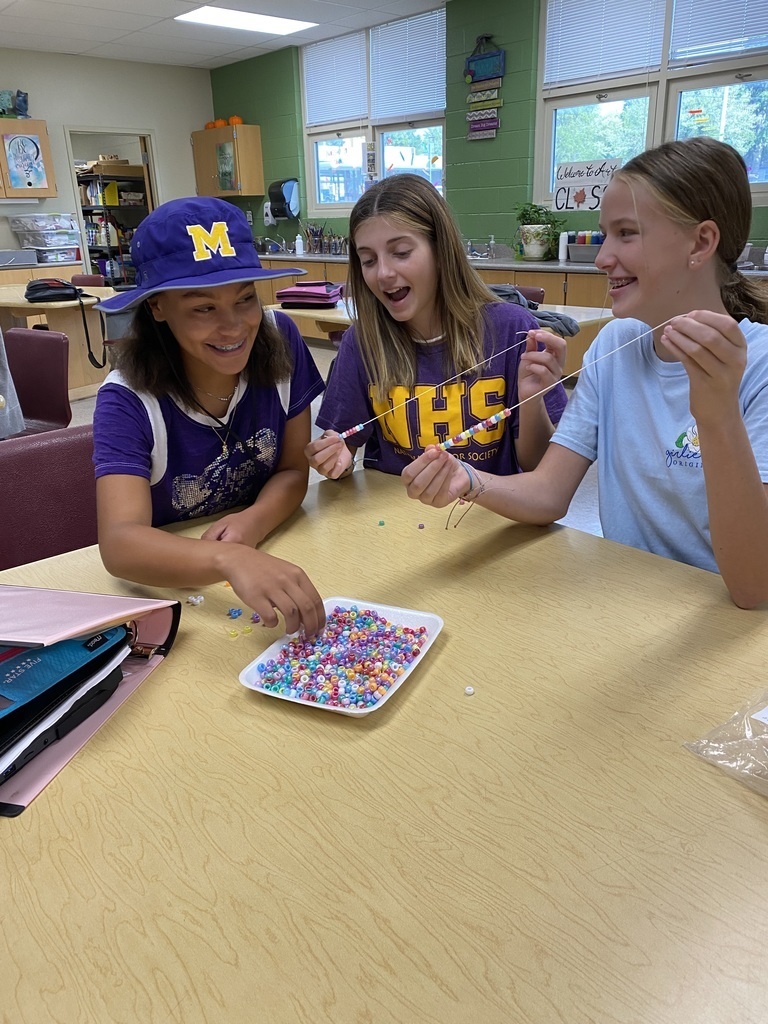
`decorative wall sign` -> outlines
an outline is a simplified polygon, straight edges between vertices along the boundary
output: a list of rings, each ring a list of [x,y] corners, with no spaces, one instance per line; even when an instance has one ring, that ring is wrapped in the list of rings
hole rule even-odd
[[[465,100],[469,104],[473,104],[488,100],[493,100],[498,98],[498,88],[491,88],[493,89],[479,90],[469,93]]]
[[[499,99],[493,99],[469,104],[469,110],[483,110],[503,105],[503,100]]]
[[[498,110],[503,104],[503,100],[499,98],[499,91],[505,71],[505,51],[491,46],[492,34],[484,34],[476,37],[474,50],[465,62],[465,80],[469,86],[469,94],[466,98],[468,109],[465,119],[469,122],[466,138],[470,141],[495,138],[500,124]]]
[[[37,135],[13,134],[3,134],[3,143],[8,170],[10,184],[13,189],[21,189],[27,187],[35,189],[44,189],[48,187],[46,172],[42,157],[40,139]]]
[[[621,159],[607,159],[584,162],[570,162],[557,165],[555,173],[555,187],[553,197],[553,208],[558,211],[573,210],[596,210],[600,208],[603,194],[613,174],[621,165]]]
[[[489,107],[491,108],[480,110],[467,112],[466,116],[466,120],[471,122],[480,121],[498,116],[498,112],[496,107]]]
[[[469,124],[469,132],[482,131],[486,131],[490,129],[496,129],[500,127],[500,119],[496,117],[473,122]]]
[[[469,84],[470,92],[478,92],[493,88],[500,88],[502,83],[502,77],[490,79],[476,82],[472,82]]]
[[[474,55],[467,58],[465,66],[465,75],[467,80],[471,82],[478,82],[505,75],[505,50],[499,50],[493,52]]]

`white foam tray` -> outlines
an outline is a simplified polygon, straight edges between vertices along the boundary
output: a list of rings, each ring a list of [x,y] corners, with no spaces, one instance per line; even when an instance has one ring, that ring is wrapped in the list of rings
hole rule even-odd
[[[267,696],[317,709],[321,709],[354,717],[361,717],[381,708],[409,677],[422,660],[444,625],[442,618],[431,613],[347,597],[332,597],[324,600],[323,604],[327,614],[331,613],[335,607],[369,609],[386,618],[388,622],[413,628],[426,627],[427,637],[417,658],[412,661],[379,701],[367,708],[351,708],[335,707],[265,690],[260,687],[261,675],[258,669],[259,664],[270,659],[277,659],[282,647],[298,634],[285,634],[266,649],[240,673],[239,680],[245,686]]]

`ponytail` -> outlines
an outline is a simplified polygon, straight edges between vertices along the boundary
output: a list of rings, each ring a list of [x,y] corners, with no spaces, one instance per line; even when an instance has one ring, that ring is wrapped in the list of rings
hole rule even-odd
[[[754,322],[768,324],[768,283],[760,279],[753,280],[736,271],[728,271],[726,280],[721,286],[721,297],[728,313],[736,319],[745,317]]]

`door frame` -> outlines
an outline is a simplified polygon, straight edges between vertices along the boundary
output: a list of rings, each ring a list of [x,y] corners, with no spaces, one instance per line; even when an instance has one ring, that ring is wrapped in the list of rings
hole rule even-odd
[[[75,134],[80,135],[97,135],[126,136],[138,140],[142,155],[145,181],[151,201],[151,208],[156,207],[160,201],[157,182],[155,154],[156,150],[154,129],[104,127],[94,126],[64,125],[65,143],[75,199],[76,214],[82,241],[86,236],[84,218],[79,200],[80,192],[74,163],[75,159],[71,136]],[[86,245],[81,244],[80,249],[85,273],[92,273],[90,255]]]

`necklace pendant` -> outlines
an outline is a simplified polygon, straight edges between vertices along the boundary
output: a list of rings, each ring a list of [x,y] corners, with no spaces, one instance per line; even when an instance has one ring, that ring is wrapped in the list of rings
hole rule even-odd
[[[229,456],[229,452],[228,445],[226,441],[222,442],[222,456],[226,461]]]

